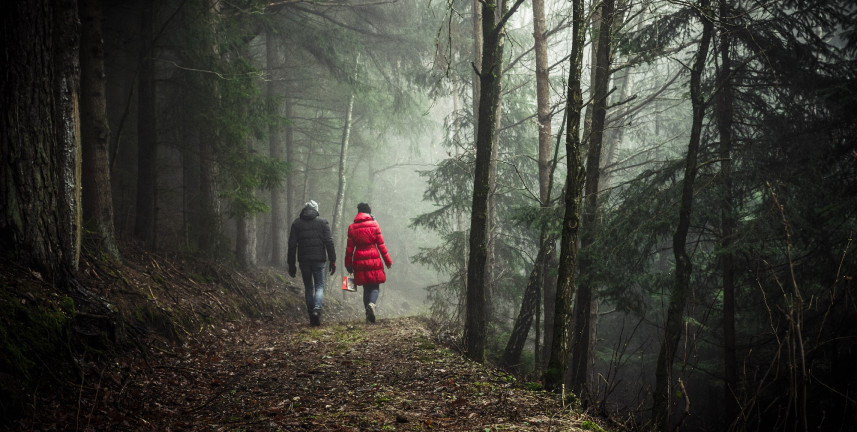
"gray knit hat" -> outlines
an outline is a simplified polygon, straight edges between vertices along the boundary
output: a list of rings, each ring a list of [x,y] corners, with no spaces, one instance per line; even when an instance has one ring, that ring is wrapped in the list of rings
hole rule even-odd
[[[307,206],[305,207],[310,207],[316,211],[318,211],[318,203],[313,200],[311,200],[305,204]]]

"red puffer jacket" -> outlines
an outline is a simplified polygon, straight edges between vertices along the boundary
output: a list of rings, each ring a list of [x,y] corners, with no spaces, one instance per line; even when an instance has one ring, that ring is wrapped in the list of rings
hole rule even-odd
[[[392,261],[387,251],[379,225],[370,214],[358,213],[355,217],[354,222],[348,227],[348,237],[345,258],[345,268],[353,268],[355,285],[378,284],[384,283],[386,279],[384,268],[385,263],[388,268],[392,265]]]

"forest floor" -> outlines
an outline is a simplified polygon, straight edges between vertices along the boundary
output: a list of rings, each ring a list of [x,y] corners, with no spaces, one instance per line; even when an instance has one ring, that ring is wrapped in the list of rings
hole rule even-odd
[[[357,295],[345,306],[338,295],[327,295],[322,327],[309,327],[302,304],[302,290],[268,270],[246,275],[219,266],[137,251],[127,255],[121,268],[83,261],[79,281],[89,295],[111,304],[125,324],[113,330],[123,335],[124,349],[72,351],[78,366],[71,378],[58,378],[27,395],[21,417],[0,427],[5,430],[234,431],[276,430],[293,431],[560,431],[601,430],[596,420],[563,406],[558,395],[537,390],[502,371],[466,360],[450,343],[441,342],[428,318],[413,316],[385,318],[380,307],[378,322],[369,325],[351,304],[361,304]],[[0,281],[31,304],[43,301],[20,289],[34,290],[32,284],[21,284],[21,269],[0,274]],[[30,277],[42,282],[39,274],[27,269]]]

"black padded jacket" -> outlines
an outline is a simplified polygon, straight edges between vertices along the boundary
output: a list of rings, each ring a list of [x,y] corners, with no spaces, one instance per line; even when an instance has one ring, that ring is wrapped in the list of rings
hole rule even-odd
[[[319,213],[311,207],[307,206],[301,212],[299,217],[292,223],[288,240],[288,253],[287,258],[289,268],[294,268],[296,257],[299,263],[322,263],[326,261],[335,262],[336,258],[333,240],[328,222],[324,219],[319,217]]]

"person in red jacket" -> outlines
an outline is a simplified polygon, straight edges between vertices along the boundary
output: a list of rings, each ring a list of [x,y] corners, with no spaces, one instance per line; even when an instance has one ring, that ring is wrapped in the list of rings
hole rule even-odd
[[[363,287],[363,301],[366,313],[367,322],[375,323],[375,307],[379,293],[380,285],[386,281],[384,265],[389,269],[392,265],[392,261],[385,246],[380,227],[371,214],[371,207],[366,203],[359,203],[357,207],[358,212],[353,223],[349,225],[345,261],[346,270],[350,273],[354,273],[354,283]]]

